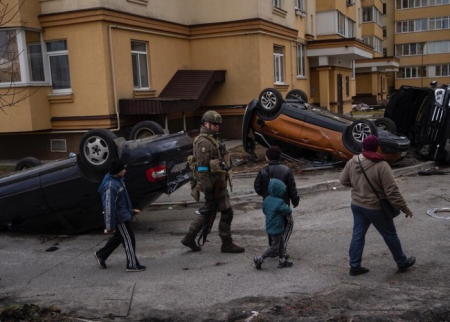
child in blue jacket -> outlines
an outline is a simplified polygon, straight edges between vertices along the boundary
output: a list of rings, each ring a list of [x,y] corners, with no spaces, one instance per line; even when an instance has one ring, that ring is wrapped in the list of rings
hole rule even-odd
[[[281,181],[271,177],[268,187],[269,196],[264,199],[263,206],[263,212],[266,218],[265,222],[267,234],[271,236],[271,246],[260,256],[255,256],[254,259],[255,267],[260,270],[265,258],[269,257],[273,252],[278,253],[279,259],[277,268],[293,267],[293,263],[289,261],[285,258],[284,249],[283,233],[284,231],[284,218],[282,217],[290,216],[292,212],[291,208],[287,205],[283,199],[286,189],[286,185]]]

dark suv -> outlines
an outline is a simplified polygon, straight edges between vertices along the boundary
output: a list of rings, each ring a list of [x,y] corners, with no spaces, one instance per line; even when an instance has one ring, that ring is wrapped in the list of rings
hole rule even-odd
[[[416,147],[418,153],[427,159],[436,161],[440,163],[450,163],[450,85],[443,85],[436,89],[420,87],[402,86],[397,93],[392,96],[385,111],[384,119],[394,121],[395,129],[387,125],[389,130],[407,136],[411,141],[411,145]],[[377,120],[375,124],[383,123],[383,120]]]

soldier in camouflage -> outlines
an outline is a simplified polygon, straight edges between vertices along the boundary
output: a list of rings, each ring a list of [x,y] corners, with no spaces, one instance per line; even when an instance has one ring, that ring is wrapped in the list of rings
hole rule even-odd
[[[221,252],[226,253],[243,253],[245,249],[233,243],[231,235],[231,223],[233,219],[233,210],[231,206],[227,188],[227,182],[231,182],[230,174],[231,164],[229,155],[224,146],[217,138],[219,127],[222,122],[222,118],[220,114],[214,111],[206,111],[202,118],[202,125],[200,131],[200,135],[194,139],[193,156],[189,161],[193,175],[193,179],[191,183],[192,195],[198,202],[201,191],[205,197],[205,204],[202,208],[207,211],[201,211],[197,218],[191,223],[187,235],[182,239],[181,243],[194,251],[200,251],[201,247],[195,241],[197,235],[203,227],[211,215],[215,216],[216,212],[221,212],[219,227],[219,235],[222,241]]]

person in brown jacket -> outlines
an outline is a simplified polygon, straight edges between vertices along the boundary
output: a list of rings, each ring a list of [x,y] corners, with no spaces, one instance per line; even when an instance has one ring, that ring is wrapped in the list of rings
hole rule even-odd
[[[350,275],[354,276],[367,273],[369,269],[361,266],[362,256],[365,243],[365,235],[371,224],[376,228],[383,238],[389,249],[397,265],[400,272],[406,272],[408,268],[414,265],[415,261],[414,257],[407,257],[403,252],[400,240],[397,234],[395,225],[393,220],[384,215],[379,203],[379,199],[369,184],[361,169],[359,160],[360,160],[368,178],[380,197],[381,198],[387,198],[409,218],[413,216],[398,188],[392,170],[389,165],[384,159],[383,155],[377,153],[379,145],[378,137],[370,135],[363,140],[362,147],[363,151],[362,154],[356,155],[346,163],[345,167],[340,176],[340,183],[344,186],[351,187],[351,207],[354,219],[353,232],[349,250]]]

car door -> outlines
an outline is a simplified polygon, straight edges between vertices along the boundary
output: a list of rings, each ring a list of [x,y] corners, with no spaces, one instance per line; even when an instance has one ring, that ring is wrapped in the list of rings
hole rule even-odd
[[[2,225],[11,223],[15,225],[18,225],[24,222],[28,217],[38,217],[51,212],[43,194],[40,183],[40,167],[34,168],[15,173],[9,176],[0,179],[0,222]]]
[[[443,105],[445,94],[445,89],[436,89],[433,95],[429,95],[420,107],[416,120],[415,133],[415,142],[419,149],[419,153],[433,160],[434,160],[438,151],[436,150],[441,140],[442,133],[445,133],[447,108]]]

